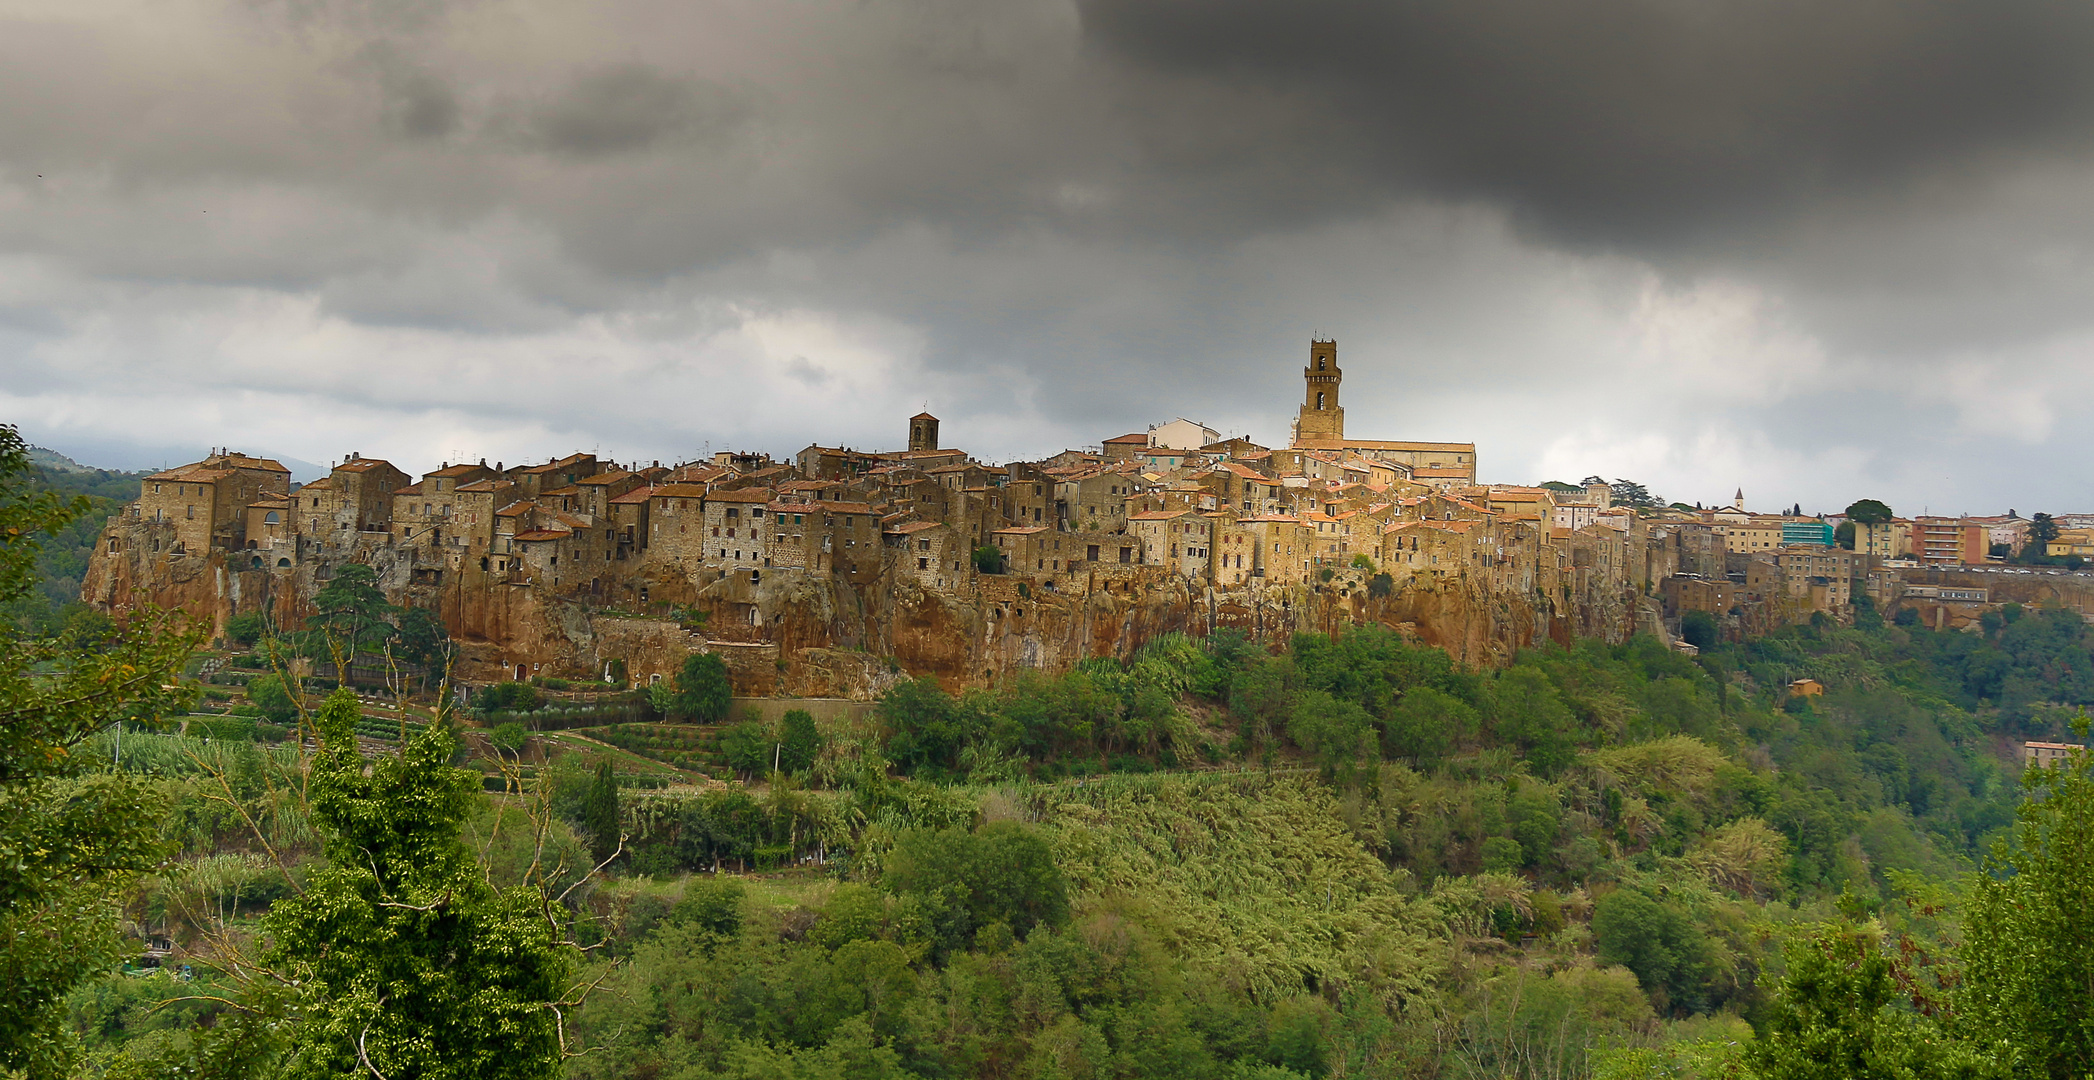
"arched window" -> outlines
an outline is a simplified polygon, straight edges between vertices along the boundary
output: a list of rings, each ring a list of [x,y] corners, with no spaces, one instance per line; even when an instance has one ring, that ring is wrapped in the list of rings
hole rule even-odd
[[[292,565],[290,560],[287,556],[279,559],[276,565],[280,568],[288,568]]]
[[[264,519],[264,523],[271,525],[279,524],[281,520],[278,512],[272,510],[266,513]]]
[[[1316,407],[1319,411],[1325,409],[1325,402],[1326,396],[1324,392],[1317,392]]]
[[[1319,357],[1317,363],[1317,370],[1322,371],[1326,369],[1326,359]]]
[[[262,556],[257,555],[252,558],[251,566],[256,569],[260,569],[264,567]]]

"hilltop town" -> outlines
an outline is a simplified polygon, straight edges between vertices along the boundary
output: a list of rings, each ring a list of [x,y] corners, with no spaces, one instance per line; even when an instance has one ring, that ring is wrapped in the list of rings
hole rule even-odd
[[[1653,633],[1691,652],[1682,627],[1731,638],[1814,616],[1850,621],[1859,607],[1944,628],[1971,625],[2003,602],[2055,602],[2094,612],[2094,583],[2074,573],[1999,567],[1994,553],[2026,548],[2033,524],[2019,515],[1854,521],[1851,547],[1834,543],[1839,517],[1748,512],[1742,496],[1720,508],[1657,505],[1632,485],[1486,483],[1474,444],[1360,438],[1346,429],[1336,342],[1313,341],[1302,396],[1288,446],[1265,447],[1182,418],[1035,461],[990,465],[941,442],[936,416],[909,417],[905,449],[873,452],[811,444],[789,460],[729,451],[692,463],[620,463],[580,453],[537,464],[446,463],[416,479],[385,460],[352,452],[323,479],[296,487],[281,463],[228,450],[144,478],[138,500],[108,521],[83,587],[83,600],[112,611],[147,602],[186,609],[217,627],[246,612],[295,626],[337,566],[369,564],[391,602],[433,610],[459,645],[454,675],[469,682],[553,676],[646,684],[666,677],[693,650],[723,655],[741,692],[868,697],[904,674],[930,674],[957,689],[1017,668],[1065,669],[1090,656],[1126,656],[1156,634],[1236,626],[1259,639],[1375,621],[1482,665],[1543,641]],[[2053,555],[2094,554],[2086,529],[2050,529]]]

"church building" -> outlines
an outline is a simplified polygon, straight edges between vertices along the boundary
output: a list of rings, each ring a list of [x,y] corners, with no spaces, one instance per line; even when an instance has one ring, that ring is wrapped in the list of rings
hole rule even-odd
[[[1340,398],[1342,372],[1338,364],[1335,340],[1312,340],[1309,362],[1304,369],[1305,395],[1294,429],[1292,448],[1357,453],[1360,457],[1405,465],[1414,479],[1422,483],[1475,483],[1477,473],[1475,444],[1362,439],[1347,436]]]

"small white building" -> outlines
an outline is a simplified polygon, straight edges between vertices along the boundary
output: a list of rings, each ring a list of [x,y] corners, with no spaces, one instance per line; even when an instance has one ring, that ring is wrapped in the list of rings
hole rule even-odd
[[[1164,424],[1151,426],[1148,431],[1151,447],[1185,451],[1195,451],[1222,440],[1221,433],[1198,422],[1180,417]]]

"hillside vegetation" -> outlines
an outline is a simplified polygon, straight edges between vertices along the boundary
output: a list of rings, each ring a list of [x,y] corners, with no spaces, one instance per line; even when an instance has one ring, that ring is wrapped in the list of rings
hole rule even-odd
[[[0,881],[0,992],[0,1067],[35,1077],[1173,1077],[2074,1076],[2094,1066],[2088,1035],[2094,788],[2085,757],[2021,777],[2019,739],[2077,737],[2094,685],[2087,626],[2072,612],[2004,610],[1974,633],[1943,633],[1864,616],[1854,628],[1819,622],[1687,658],[1650,639],[1528,651],[1503,670],[1471,670],[1376,626],[1264,648],[1233,634],[1158,639],[1135,656],[953,696],[927,681],[902,682],[866,716],[823,722],[794,709],[775,724],[732,716],[722,666],[703,656],[655,692],[590,696],[553,681],[488,689],[454,713],[297,679],[289,660],[376,654],[439,670],[449,643],[348,574],[305,628],[240,627],[241,650],[204,669],[179,623],[17,623],[0,757],[0,849],[21,871]],[[0,597],[23,603],[43,578],[35,553],[0,541]],[[0,514],[63,537],[64,513],[0,484]]]

